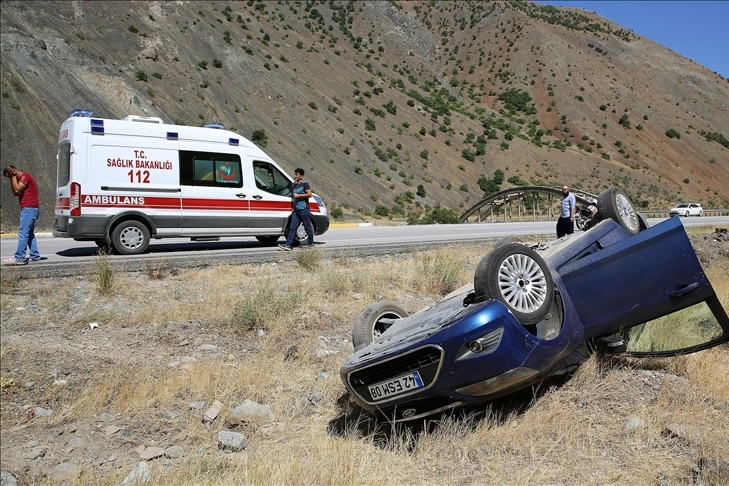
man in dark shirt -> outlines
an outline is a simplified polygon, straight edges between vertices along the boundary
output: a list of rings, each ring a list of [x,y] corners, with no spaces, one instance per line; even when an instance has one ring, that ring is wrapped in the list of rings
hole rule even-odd
[[[292,193],[294,209],[288,236],[285,244],[278,245],[283,250],[290,251],[293,249],[293,245],[297,230],[300,224],[303,224],[308,237],[308,248],[313,247],[314,241],[314,233],[311,221],[311,213],[309,207],[308,200],[312,195],[309,183],[303,180],[304,172],[303,168],[297,168],[294,172],[295,183]]]
[[[35,224],[39,216],[39,202],[38,187],[34,178],[29,172],[22,172],[10,164],[4,170],[3,175],[10,179],[13,194],[19,198],[20,210],[20,222],[18,232],[18,245],[14,257],[3,260],[5,264],[16,265],[22,265],[27,264],[29,259],[26,255],[26,250],[30,250],[30,261],[40,261],[41,257],[37,245],[35,234]]]

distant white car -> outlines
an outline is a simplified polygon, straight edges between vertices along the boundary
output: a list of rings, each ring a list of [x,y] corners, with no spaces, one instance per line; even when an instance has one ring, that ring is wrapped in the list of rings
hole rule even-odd
[[[678,205],[670,210],[670,216],[697,216],[701,217],[703,214],[703,210],[701,204],[695,203],[683,203]]]

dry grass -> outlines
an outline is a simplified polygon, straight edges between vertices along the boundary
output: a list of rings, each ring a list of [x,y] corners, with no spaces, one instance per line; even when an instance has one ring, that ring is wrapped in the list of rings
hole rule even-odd
[[[344,390],[337,371],[352,345],[334,346],[349,337],[355,315],[375,300],[396,300],[413,312],[468,281],[489,243],[428,252],[359,259],[308,257],[307,266],[296,260],[268,264],[189,271],[165,277],[160,273],[115,275],[109,293],[81,278],[17,284],[3,299],[3,315],[10,315],[17,294],[38,304],[27,313],[13,313],[15,331],[39,336],[51,321],[60,335],[82,342],[100,334],[77,334],[78,326],[97,319],[109,335],[128,339],[103,348],[104,341],[91,341],[100,347],[99,358],[79,360],[60,343],[56,348],[4,342],[2,347],[3,461],[33,435],[57,436],[59,430],[93,428],[100,413],[113,412],[132,438],[117,443],[122,467],[88,465],[76,484],[119,484],[136,460],[128,451],[139,445],[184,445],[187,455],[178,462],[150,461],[155,484],[343,485],[418,484],[478,485],[483,484],[692,484],[691,468],[702,457],[729,460],[727,412],[729,401],[729,348],[723,346],[682,358],[642,360],[591,358],[567,383],[538,390],[508,404],[499,403],[465,418],[445,418],[422,431],[417,427],[369,427],[353,422],[335,434],[329,426],[344,413],[337,403]],[[86,379],[80,387],[47,388],[33,401],[50,404],[56,411],[51,419],[18,426],[7,401],[16,401],[23,388],[5,373],[15,366],[56,366],[53,361],[77,363]],[[215,449],[216,433],[227,428],[222,419],[207,427],[189,406],[192,401],[223,402],[222,418],[246,398],[268,405],[275,415],[275,424],[265,427],[244,426],[238,430],[248,436],[248,462],[235,461]],[[198,357],[187,367],[169,367],[168,362],[190,353],[178,341],[209,342],[213,337],[230,352]],[[707,270],[725,305],[729,300],[728,261],[721,259]],[[681,439],[663,434],[671,423],[685,424],[701,432],[697,439]],[[32,468],[19,474],[27,483],[46,484],[54,481]],[[57,297],[59,287],[72,290],[72,296]],[[641,419],[642,427],[628,428],[631,419]]]

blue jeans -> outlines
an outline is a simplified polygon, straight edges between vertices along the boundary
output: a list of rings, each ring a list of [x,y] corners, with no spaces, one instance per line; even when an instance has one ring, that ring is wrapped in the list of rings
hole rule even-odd
[[[42,259],[38,250],[36,237],[34,232],[36,220],[39,218],[39,208],[35,207],[23,207],[20,213],[20,224],[18,232],[18,244],[16,252],[14,256],[15,260],[24,260],[26,257],[26,248],[30,249],[30,260],[37,261]]]
[[[292,217],[289,233],[285,244],[290,247],[293,245],[297,230],[300,224],[303,224],[308,237],[308,244],[313,246],[314,240],[314,233],[311,221],[311,213],[309,208],[307,208],[294,210]]]

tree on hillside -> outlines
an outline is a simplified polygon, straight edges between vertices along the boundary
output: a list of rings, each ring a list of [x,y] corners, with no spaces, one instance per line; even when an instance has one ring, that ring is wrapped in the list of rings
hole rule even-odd
[[[268,143],[268,138],[266,134],[264,129],[258,129],[253,131],[251,141],[257,145],[262,148],[266,148]]]

